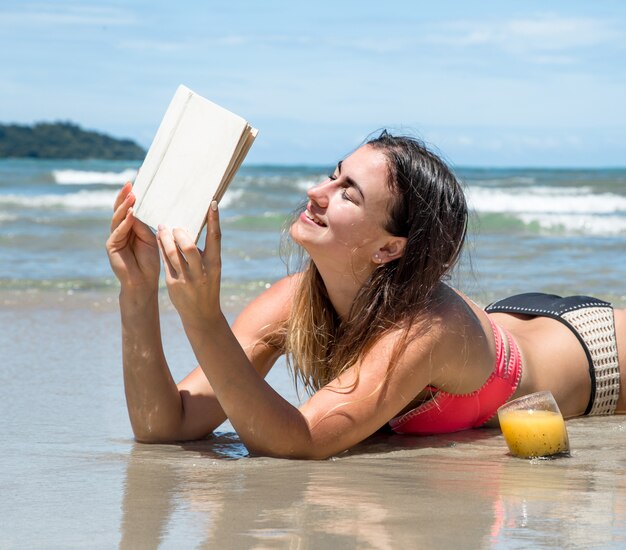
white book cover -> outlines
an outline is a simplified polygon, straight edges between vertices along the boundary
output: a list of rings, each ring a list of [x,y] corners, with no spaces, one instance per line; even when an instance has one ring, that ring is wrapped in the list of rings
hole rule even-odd
[[[133,191],[137,197],[134,209],[137,218],[153,228],[163,223],[171,228],[183,227],[197,240],[204,225],[210,203],[214,200],[220,200],[253,143],[257,132],[246,120],[195,93],[181,84],[177,90],[163,118],[134,182]]]

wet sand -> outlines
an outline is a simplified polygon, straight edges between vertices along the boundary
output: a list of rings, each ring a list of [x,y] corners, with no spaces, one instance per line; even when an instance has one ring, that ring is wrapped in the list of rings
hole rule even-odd
[[[388,435],[378,436],[337,458],[317,462],[283,460],[249,456],[227,424],[209,440],[181,445],[143,445],[133,442],[124,404],[119,345],[119,320],[114,297],[85,295],[37,296],[18,304],[4,300],[0,316],[0,343],[4,358],[0,376],[0,413],[4,421],[3,453],[0,462],[1,519],[0,548],[383,548],[623,548],[626,544],[626,416],[569,420],[567,424],[572,448],[571,457],[552,460],[522,460],[510,456],[499,430],[476,430],[448,436],[422,438]],[[195,364],[176,316],[166,306],[163,318],[166,352],[176,378],[180,378]],[[298,401],[284,368],[277,364],[270,381],[293,402]]]

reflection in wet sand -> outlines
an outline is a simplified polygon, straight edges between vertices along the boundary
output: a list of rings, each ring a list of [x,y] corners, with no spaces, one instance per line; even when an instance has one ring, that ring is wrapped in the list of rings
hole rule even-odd
[[[618,548],[626,539],[626,483],[623,478],[624,461],[605,459],[620,446],[616,439],[612,448],[599,449],[585,442],[588,430],[583,421],[570,426],[573,452],[571,458],[550,461],[517,459],[508,455],[502,438],[496,430],[475,431],[448,437],[414,438],[380,435],[339,458],[318,462],[296,461],[249,457],[234,434],[226,434],[186,446],[154,446],[134,445],[128,458],[120,548],[164,548],[172,541],[186,541],[187,546],[206,548],[373,548],[377,549],[434,547],[509,548],[514,540],[521,547]],[[601,468],[596,468],[601,457],[605,457]]]
[[[626,482],[624,478],[625,461],[618,458],[623,451],[624,439],[609,438],[603,448],[597,445],[598,441],[578,437],[572,458],[556,460],[507,461],[503,465],[497,498],[494,502],[495,520],[492,535],[494,543],[513,539],[525,541],[529,547],[544,548],[549,547],[572,548],[608,548],[626,545]],[[593,429],[589,424],[598,420],[587,419],[575,421],[582,434]],[[613,419],[614,423],[619,422],[624,423],[623,419]]]

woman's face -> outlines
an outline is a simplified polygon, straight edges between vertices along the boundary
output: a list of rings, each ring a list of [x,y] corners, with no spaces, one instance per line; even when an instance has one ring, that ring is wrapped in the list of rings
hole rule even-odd
[[[291,227],[292,238],[306,250],[319,267],[319,263],[329,259],[339,266],[342,261],[349,260],[351,265],[356,267],[362,263],[371,264],[373,255],[391,235],[384,229],[392,196],[388,184],[388,167],[387,160],[383,152],[365,144],[340,163],[332,174],[325,180],[307,192],[309,201],[305,210]]]

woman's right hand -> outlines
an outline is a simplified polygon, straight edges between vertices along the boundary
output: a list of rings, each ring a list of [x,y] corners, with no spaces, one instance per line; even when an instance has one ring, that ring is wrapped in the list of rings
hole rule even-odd
[[[148,226],[134,217],[132,207],[137,199],[132,192],[132,185],[129,181],[123,187],[116,198],[114,206],[114,212],[111,223],[111,233],[106,243],[106,247],[111,267],[122,286],[141,287],[147,290],[156,290],[158,286],[160,263],[158,246],[155,236]]]

